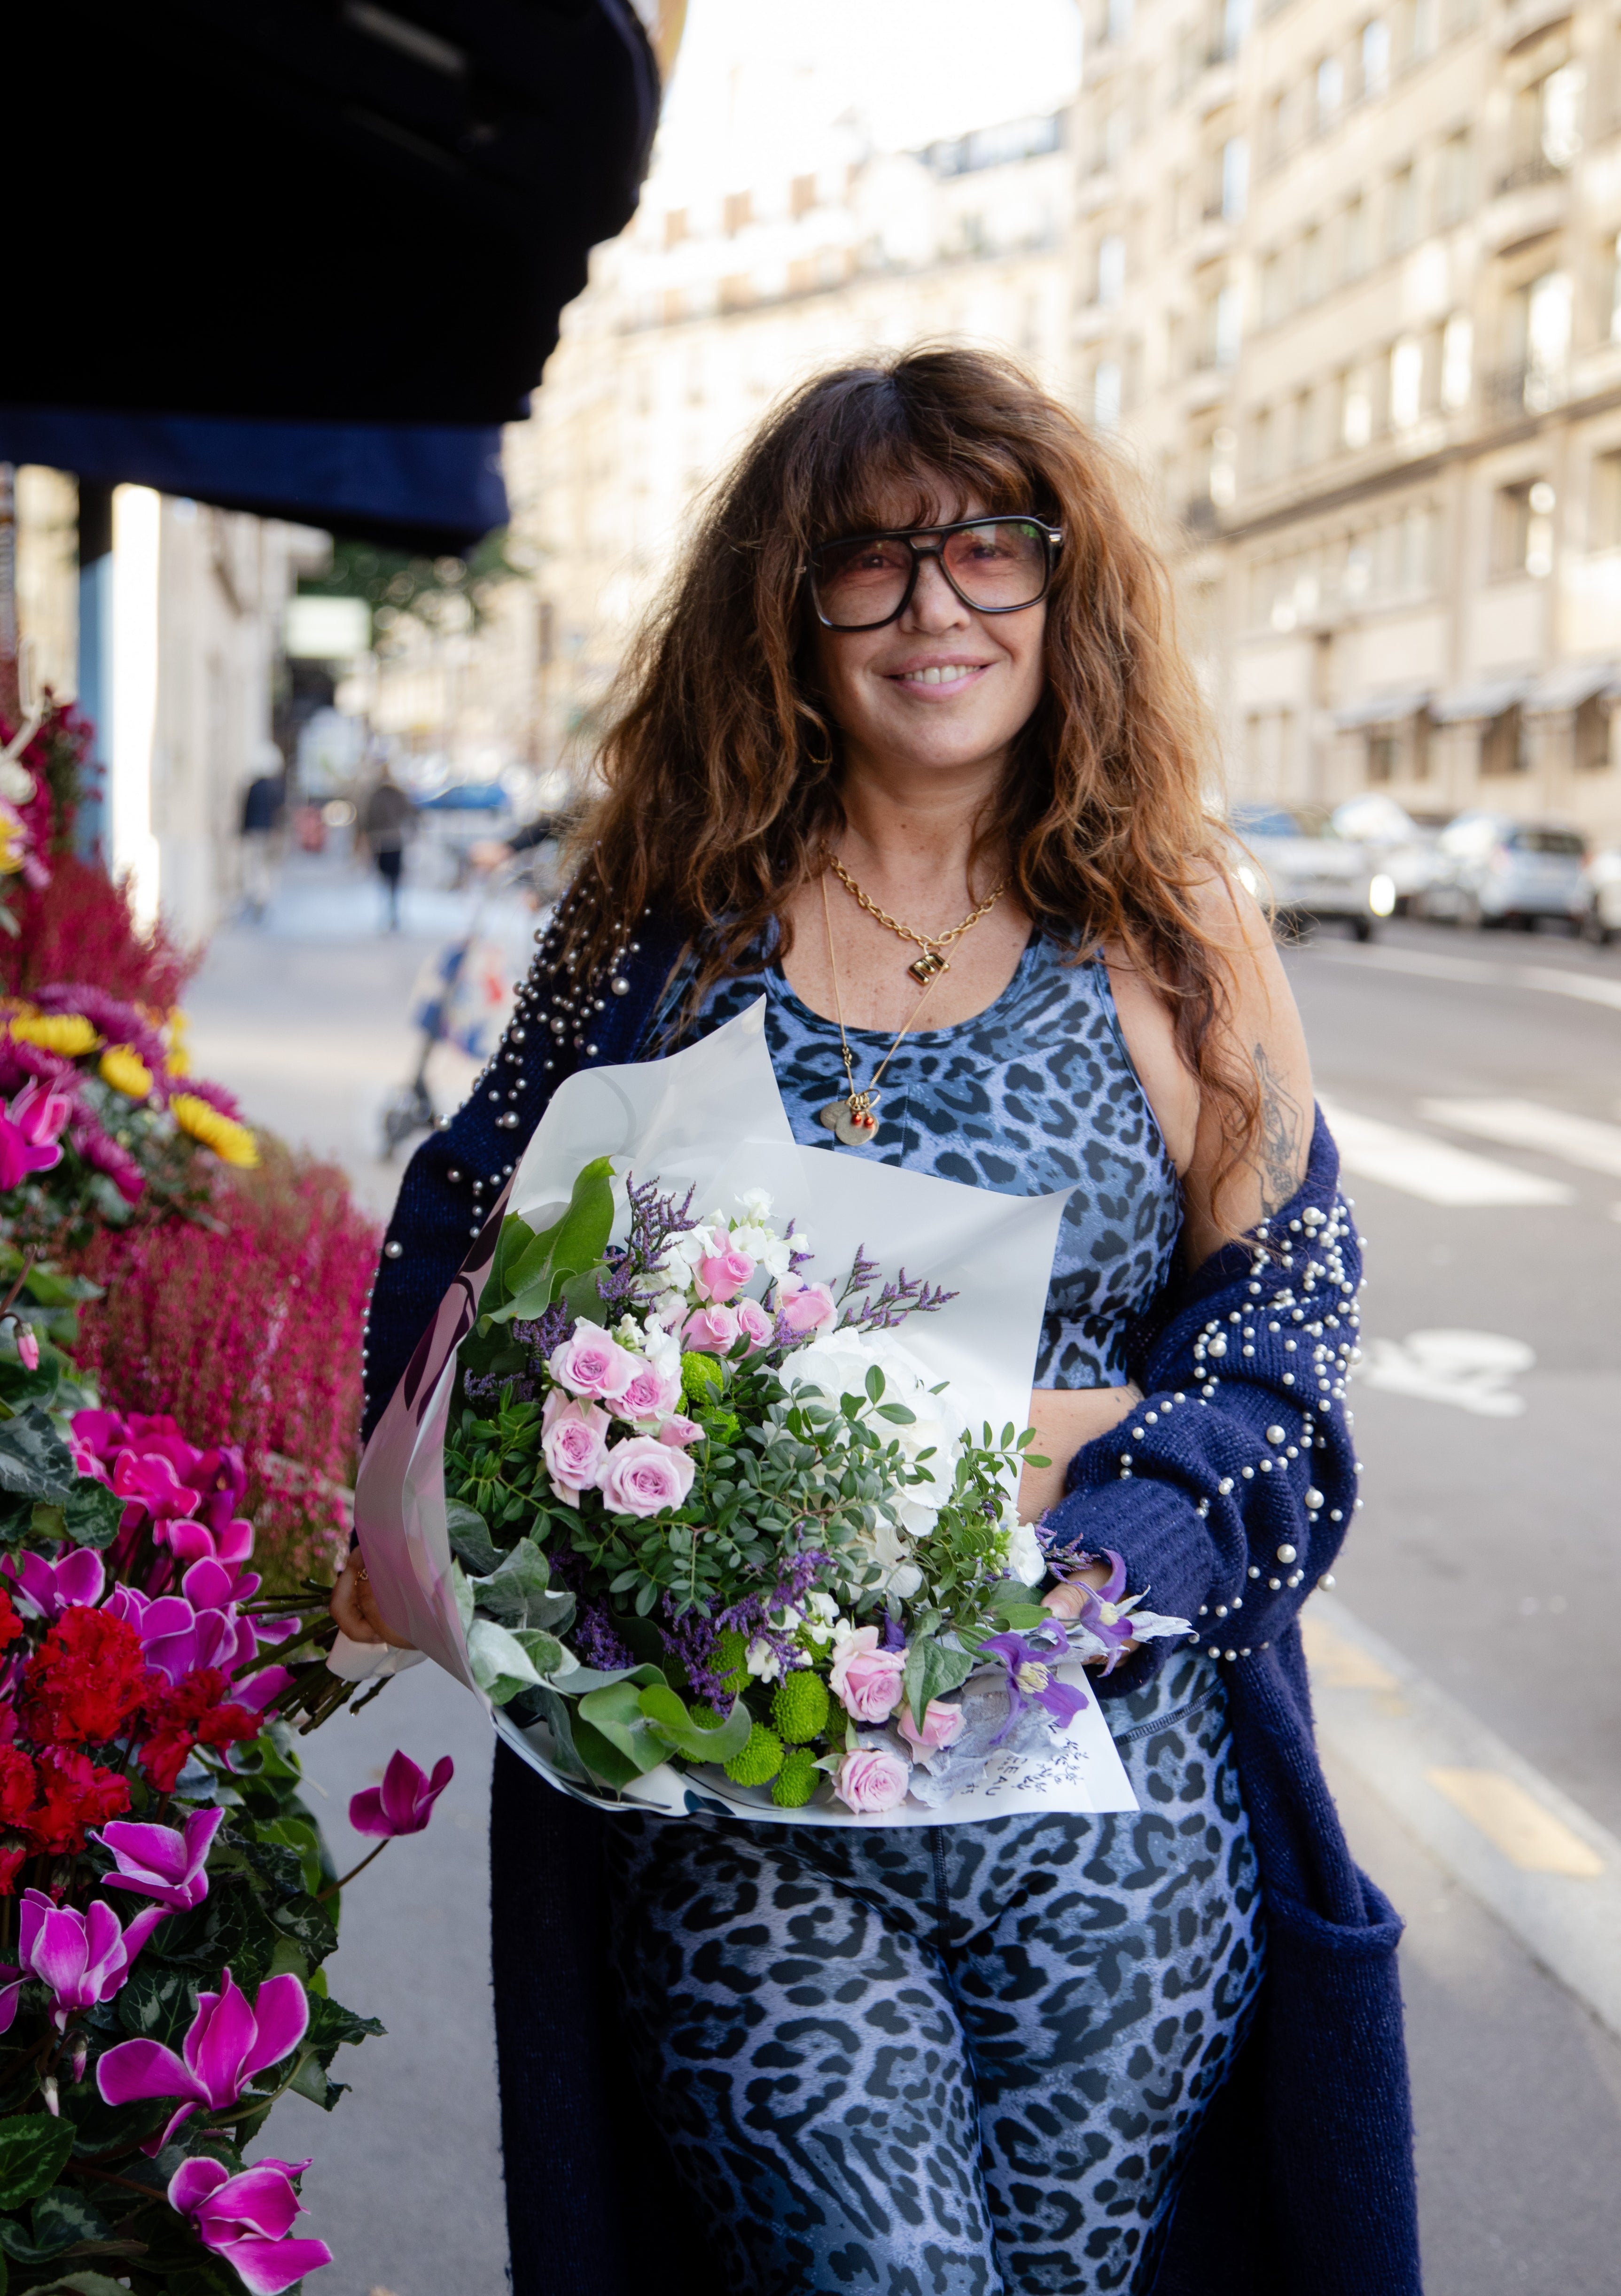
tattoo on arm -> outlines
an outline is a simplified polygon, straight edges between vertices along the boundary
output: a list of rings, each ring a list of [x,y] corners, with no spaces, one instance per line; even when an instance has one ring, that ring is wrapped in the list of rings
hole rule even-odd
[[[1281,1210],[1297,1192],[1303,1176],[1301,1145],[1304,1129],[1301,1108],[1267,1058],[1263,1045],[1255,1044],[1253,1061],[1260,1088],[1259,1161],[1255,1166],[1261,1183],[1261,1214],[1267,1218]]]

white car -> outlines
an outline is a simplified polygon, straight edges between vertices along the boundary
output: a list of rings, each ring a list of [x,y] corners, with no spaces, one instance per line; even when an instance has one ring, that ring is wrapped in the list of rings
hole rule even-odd
[[[1233,807],[1229,820],[1238,843],[1235,871],[1242,883],[1287,926],[1329,919],[1344,922],[1360,942],[1371,939],[1378,920],[1392,914],[1396,898],[1393,880],[1362,844],[1344,838],[1324,807],[1250,804]]]
[[[1584,938],[1601,947],[1621,935],[1621,850],[1612,847],[1597,851],[1589,857],[1583,871],[1582,886],[1584,905],[1581,914],[1581,930]]]
[[[1376,876],[1390,880],[1395,914],[1405,914],[1419,904],[1435,873],[1436,828],[1424,826],[1400,804],[1383,791],[1370,790],[1344,801],[1334,809],[1331,818],[1337,834],[1369,849],[1374,862]]]
[[[1470,928],[1511,925],[1534,931],[1540,918],[1548,917],[1580,931],[1585,908],[1585,840],[1581,832],[1561,824],[1528,821],[1482,808],[1461,813],[1439,835],[1435,874],[1422,899],[1424,915]]]

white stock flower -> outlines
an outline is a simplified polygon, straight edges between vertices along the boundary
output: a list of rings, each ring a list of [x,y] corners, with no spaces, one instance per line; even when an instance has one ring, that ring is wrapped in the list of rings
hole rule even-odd
[[[777,1680],[782,1674],[781,1660],[770,1643],[763,1637],[758,1637],[749,1645],[745,1657],[745,1664],[750,1676],[766,1684]]]
[[[757,1224],[745,1222],[733,1226],[730,1235],[732,1248],[747,1255],[757,1261],[761,1261],[773,1241],[771,1231]]]
[[[655,1370],[665,1372],[679,1368],[680,1352],[679,1342],[673,1332],[656,1322],[650,1320],[641,1341],[642,1350]],[[685,1294],[675,1295],[684,1303]]]
[[[1034,1524],[1018,1519],[1016,1504],[1009,1498],[1004,1508],[1002,1522],[1006,1535],[1005,1562],[1007,1573],[1019,1583],[1033,1587],[1040,1586],[1048,1575],[1048,1563],[1041,1547]]]
[[[765,1223],[769,1214],[772,1200],[770,1193],[762,1188],[756,1187],[739,1192],[736,1200],[746,1219],[761,1224]]]

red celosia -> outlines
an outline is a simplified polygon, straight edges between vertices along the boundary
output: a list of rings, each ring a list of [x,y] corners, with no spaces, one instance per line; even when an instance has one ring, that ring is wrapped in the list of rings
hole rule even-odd
[[[0,1648],[4,1648],[24,1633],[24,1627],[13,1606],[9,1595],[4,1589],[0,1589]]]
[[[17,1873],[29,1853],[26,1843],[20,1841],[0,1842],[0,1898],[14,1894]]]
[[[34,1767],[29,1757],[10,1745],[0,1746],[0,1825],[14,1828],[26,1827],[36,1800],[36,1777]]]
[[[219,1669],[196,1669],[176,1685],[161,1687],[148,1698],[145,1710],[151,1734],[141,1747],[141,1764],[152,1783],[162,1792],[172,1792],[193,1747],[198,1743],[219,1747],[256,1736],[262,1726],[262,1718],[227,1700],[228,1682]]]
[[[23,1719],[32,1739],[65,1744],[104,1743],[113,1739],[147,1696],[149,1680],[141,1637],[131,1625],[105,1610],[78,1606],[67,1610],[48,1633],[23,1673]]]
[[[131,1806],[128,1782],[110,1769],[95,1766],[81,1752],[53,1745],[37,1757],[38,1799],[26,1824],[34,1848],[52,1854],[75,1854],[83,1849],[87,1830],[123,1813]]]

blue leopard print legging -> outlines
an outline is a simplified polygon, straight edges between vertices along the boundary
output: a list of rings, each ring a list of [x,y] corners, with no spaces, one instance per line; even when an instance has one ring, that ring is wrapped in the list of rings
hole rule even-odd
[[[1112,1704],[1109,1719],[1141,1808],[1119,1816],[1021,1816],[957,1827],[785,1830],[728,1819],[621,1816],[607,1832],[612,1956],[637,2078],[706,2227],[717,2286],[768,2296],[1091,2296],[1149,2287],[1189,2139],[1247,2030],[1262,1977],[1258,1882],[1217,1673],[1205,1654],[1183,1652],[1143,1693]]]

